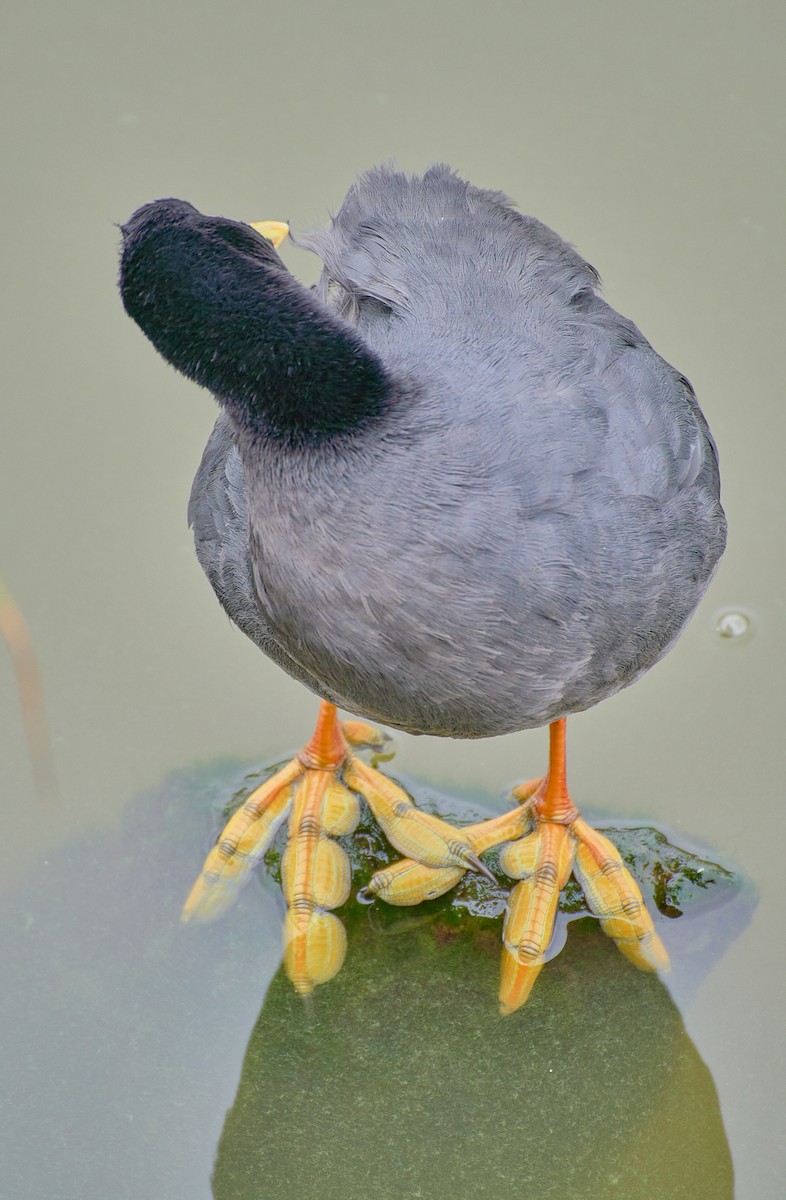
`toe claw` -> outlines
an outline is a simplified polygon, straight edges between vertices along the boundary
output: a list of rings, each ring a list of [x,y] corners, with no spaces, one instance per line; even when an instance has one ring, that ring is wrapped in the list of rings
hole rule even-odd
[[[491,871],[478,855],[474,853],[471,849],[465,850],[463,848],[455,847],[457,855],[465,865],[469,869],[484,876],[487,880],[493,884],[497,882],[495,877]]]

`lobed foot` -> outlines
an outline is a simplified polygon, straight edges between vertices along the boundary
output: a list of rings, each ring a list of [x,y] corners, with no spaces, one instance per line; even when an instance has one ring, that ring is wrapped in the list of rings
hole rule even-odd
[[[353,833],[360,816],[359,797],[363,797],[389,842],[406,857],[376,873],[365,888],[366,896],[395,905],[413,905],[445,894],[471,869],[494,879],[479,855],[500,845],[500,867],[518,882],[510,893],[503,928],[503,945],[499,1003],[504,1016],[524,1005],[546,960],[555,925],[560,893],[572,873],[581,885],[591,912],[625,955],[640,969],[654,971],[668,968],[668,956],[644,904],[640,890],[615,846],[580,817],[568,794],[565,781],[564,720],[552,724],[549,773],[514,790],[519,805],[510,812],[460,830],[416,807],[403,789],[360,758],[351,747],[384,748],[384,735],[362,722],[339,723],[334,706],[323,701],[314,735],[305,750],[251,793],[223,830],[184,906],[182,920],[210,921],[226,912],[286,820],[289,836],[282,860],[282,886],[287,906],[284,928],[284,966],[297,992],[305,996],[338,973],[346,953],[345,929],[333,911],[347,901],[351,887],[350,860],[335,838]]]
[[[383,746],[384,737],[371,726],[355,721],[340,725],[334,706],[323,701],[315,733],[307,747],[286,766],[252,792],[221,833],[185,903],[182,920],[208,921],[224,914],[273,841],[278,829],[288,820],[288,839],[282,860],[282,886],[287,905],[284,929],[284,966],[297,992],[306,996],[337,973],[344,960],[347,942],[343,925],[331,910],[340,907],[350,895],[351,873],[348,857],[335,838],[353,832],[360,817],[359,796],[366,800],[373,815],[391,844],[425,870],[479,871],[491,877],[466,831],[459,831],[447,823],[417,809],[403,789],[362,760],[350,746]]]
[[[582,820],[568,794],[565,778],[565,722],[560,720],[552,725],[549,773],[542,779],[531,780],[513,791],[520,804],[513,812],[470,826],[463,831],[476,854],[505,843],[499,857],[500,867],[510,877],[521,881],[510,892],[503,928],[503,945],[499,999],[501,1014],[508,1015],[524,1005],[546,960],[554,930],[560,894],[572,873],[581,885],[590,911],[599,918],[602,929],[638,968],[649,971],[668,969],[668,956],[645,905],[638,886],[613,843]],[[408,857],[377,873],[366,888],[368,894],[396,905],[414,904],[443,895],[458,882],[465,870],[459,865],[434,869]]]
[[[621,951],[640,969],[651,971],[668,968],[668,956],[645,905],[639,888],[615,846],[604,836],[592,828],[577,814],[567,821],[554,820],[538,816],[538,792],[530,803],[532,830],[523,837],[506,845],[500,854],[500,866],[505,873],[520,880],[510,893],[503,929],[503,948],[499,1002],[502,1015],[510,1014],[525,1003],[544,964],[554,929],[560,893],[572,873],[581,885],[590,911],[599,918],[602,929],[614,940]]]

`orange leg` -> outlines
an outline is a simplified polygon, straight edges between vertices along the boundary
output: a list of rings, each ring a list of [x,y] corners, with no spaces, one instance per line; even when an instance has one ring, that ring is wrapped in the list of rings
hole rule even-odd
[[[599,917],[603,930],[612,937],[622,952],[644,971],[668,968],[668,957],[643,902],[639,888],[612,843],[582,820],[568,793],[566,771],[566,719],[560,719],[550,726],[549,770],[545,776],[518,786],[512,793],[520,805],[511,812],[465,828],[464,833],[477,854],[504,843],[499,860],[504,873],[520,881],[510,893],[503,929],[503,950],[499,1001],[501,1013],[508,1015],[525,1003],[545,962],[558,910],[560,893],[573,873],[583,888],[591,912]],[[396,905],[413,904],[442,895],[457,883],[466,869],[458,864],[436,869],[410,857],[381,870],[370,880],[366,893]]]
[[[566,774],[566,720],[561,718],[550,726],[549,772],[528,800],[532,829],[522,839],[509,843],[500,854],[500,865],[507,874],[521,880],[511,891],[503,931],[503,954],[500,991],[500,1011],[507,1015],[524,1004],[544,963],[554,928],[560,893],[572,872],[582,886],[590,911],[600,918],[602,929],[613,938],[622,952],[644,971],[668,968],[668,955],[654,928],[637,884],[613,844],[583,821],[569,795]]]

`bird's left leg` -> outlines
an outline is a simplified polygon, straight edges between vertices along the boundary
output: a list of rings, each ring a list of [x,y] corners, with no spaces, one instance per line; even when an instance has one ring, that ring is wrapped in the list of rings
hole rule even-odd
[[[503,928],[503,949],[499,1002],[502,1015],[510,1014],[525,1003],[545,962],[554,929],[561,891],[573,873],[584,891],[590,911],[600,919],[601,927],[616,943],[623,954],[643,970],[667,969],[669,959],[645,906],[639,888],[613,843],[582,820],[568,793],[566,780],[565,719],[551,724],[548,775],[517,786],[512,795],[521,803],[512,812],[466,827],[463,831],[477,855],[506,842],[499,856],[499,865],[508,876],[521,880],[510,892]],[[409,857],[377,872],[366,888],[367,894],[395,905],[409,905],[440,896],[454,886],[465,873],[459,864],[435,870]]]
[[[560,893],[572,872],[580,883],[591,912],[600,919],[601,927],[616,943],[621,951],[642,970],[654,971],[668,967],[668,956],[648,914],[639,888],[613,843],[582,820],[570,797],[566,783],[565,720],[561,718],[550,726],[549,771],[527,802],[532,826],[525,836],[508,844],[500,854],[500,868],[512,877],[522,880],[511,890],[503,930],[503,950],[500,990],[500,1012],[510,1014],[525,1002],[544,963],[554,928]]]

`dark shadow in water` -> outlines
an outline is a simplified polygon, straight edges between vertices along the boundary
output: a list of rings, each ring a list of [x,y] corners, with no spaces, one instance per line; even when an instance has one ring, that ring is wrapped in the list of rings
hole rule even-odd
[[[280,971],[274,979],[249,1044],[237,1097],[222,1134],[213,1183],[216,1200],[286,1196],[307,1200],[496,1197],[650,1200],[684,1198],[716,1200],[733,1196],[732,1165],[713,1080],[687,1034],[664,985],[632,968],[589,921],[573,922],[565,951],[546,968],[526,1008],[508,1019],[495,1014],[499,951],[498,930],[455,928],[435,916],[381,931],[369,917],[348,920],[350,952],[341,974],[305,1007]]]
[[[296,1196],[301,1200],[467,1199],[476,1196],[699,1198],[732,1196],[731,1164],[714,1086],[664,985],[632,968],[587,919],[571,923],[567,949],[545,969],[527,1008],[505,1020],[495,1013],[500,920],[456,914],[447,900],[417,911],[346,905],[349,951],[344,970],[305,1006],[279,971],[264,994],[276,966],[280,904],[273,884],[248,888],[231,914],[211,927],[180,927],[178,916],[218,802],[242,782],[242,771],[223,764],[177,776],[130,808],[120,829],[74,842],[30,874],[0,918],[2,1075],[12,1102],[5,1105],[0,1192],[17,1200],[135,1200],[152,1195],[185,1200],[207,1198],[215,1147],[214,1195],[220,1200]],[[748,919],[752,899],[732,880],[721,909],[667,923],[664,936],[681,926],[674,980],[689,960],[693,927],[700,947],[685,977],[703,974]]]

